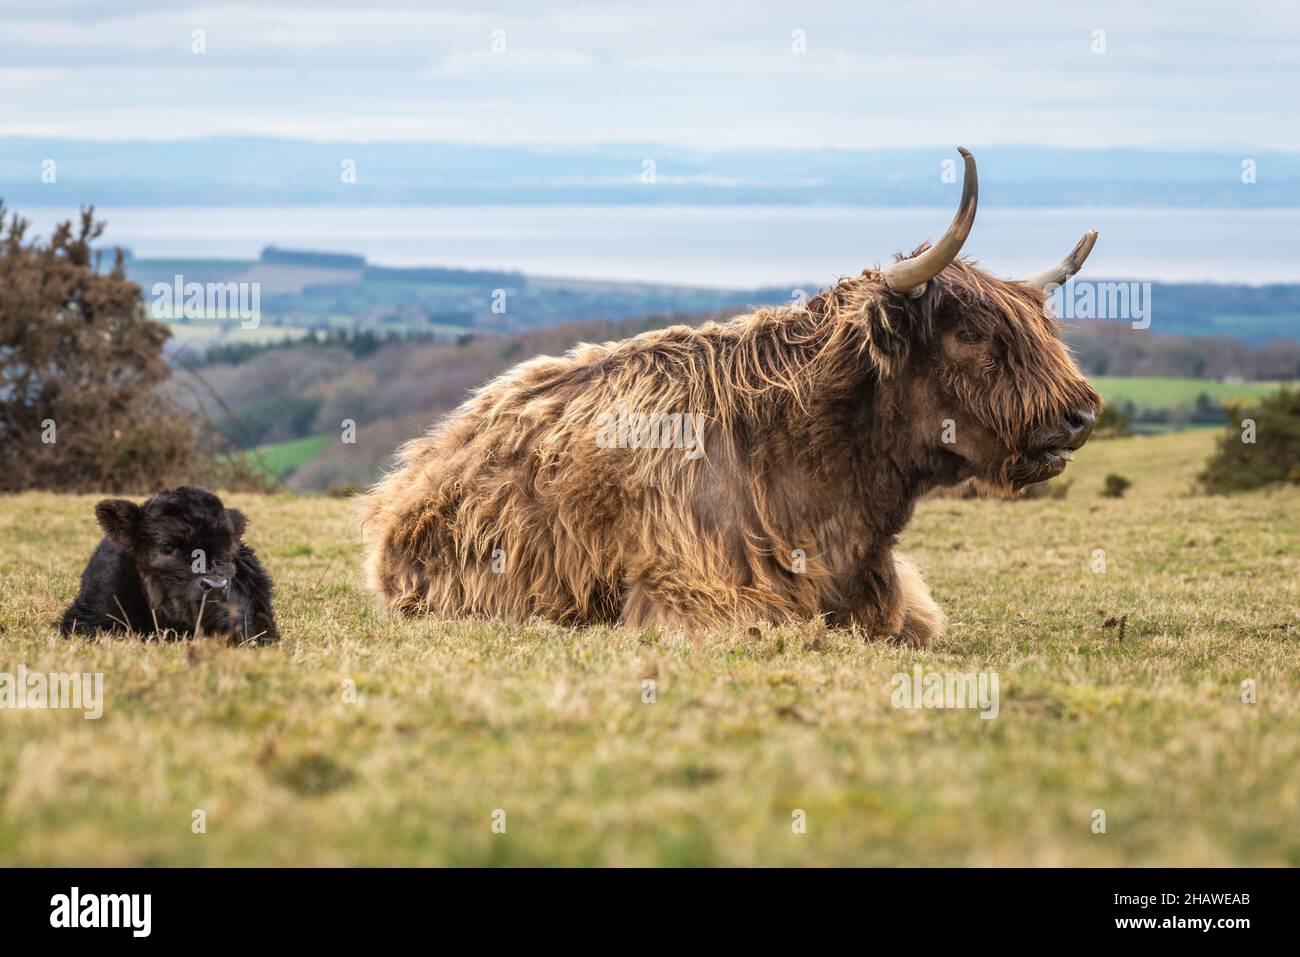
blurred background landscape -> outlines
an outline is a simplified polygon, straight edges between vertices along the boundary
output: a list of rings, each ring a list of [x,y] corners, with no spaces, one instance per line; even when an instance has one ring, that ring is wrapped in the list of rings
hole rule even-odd
[[[1101,234],[1081,281],[1149,284],[1149,327],[1119,318],[1071,321],[1064,334],[1129,432],[1147,434],[1224,425],[1227,403],[1268,394],[1300,376],[1300,276],[1293,257],[1300,228],[1300,111],[1290,95],[1295,14],[1283,4],[1259,3],[1237,23],[1210,3],[1185,4],[1172,31],[1165,16],[1112,3],[1043,15],[1035,4],[1012,2],[990,12],[926,3],[928,30],[915,30],[916,11],[766,4],[761,14],[671,4],[658,13],[593,11],[571,3],[543,15],[510,1],[484,11],[395,2],[364,16],[332,2],[206,9],[130,0],[109,12],[62,0],[13,18],[0,42],[0,198],[29,223],[27,241],[45,242],[89,205],[106,228],[91,240],[106,273],[117,249],[144,308],[169,331],[158,390],[194,417],[217,452],[292,490],[349,492],[375,479],[396,445],[428,428],[484,380],[535,354],[799,299],[940,233],[961,190],[954,145],[971,147],[980,163],[980,215],[964,251],[1000,276],[1026,276],[1057,260],[1086,228]],[[154,289],[181,283],[247,284],[260,294],[256,323],[209,311],[156,310]],[[344,422],[355,422],[355,442],[340,441]]]
[[[163,388],[269,480],[299,491],[352,491],[374,480],[397,444],[425,430],[476,386],[524,358],[678,322],[693,323],[807,295],[942,230],[959,186],[939,182],[945,149],[862,153],[855,169],[843,155],[765,153],[773,184],[802,162],[809,174],[805,186],[696,185],[696,178],[730,184],[729,165],[695,157],[681,182],[642,184],[636,154],[617,150],[605,164],[584,155],[574,168],[606,170],[609,182],[588,186],[519,186],[535,157],[527,151],[499,150],[492,180],[476,173],[487,205],[467,204],[475,176],[436,188],[421,183],[406,149],[393,148],[392,176],[364,195],[375,201],[410,193],[413,206],[322,204],[327,188],[293,193],[306,157],[351,154],[348,148],[258,141],[252,153],[296,158],[283,175],[287,188],[241,176],[237,162],[215,167],[202,192],[186,191],[192,172],[154,191],[111,177],[58,190],[88,201],[101,194],[118,204],[96,208],[108,225],[96,244],[108,263],[117,248],[148,309],[155,285],[247,283],[260,292],[256,327],[219,311],[161,316],[171,334],[164,353],[176,373]],[[1300,285],[1289,281],[1288,239],[1300,222],[1300,158],[1280,159],[1286,174],[1267,197],[1231,187],[1236,171],[1227,157],[1213,157],[1147,156],[1133,176],[1132,154],[977,149],[985,192],[970,250],[998,273],[1023,276],[1051,261],[1086,227],[1103,234],[1086,279],[1150,283],[1148,330],[1114,318],[1071,321],[1065,334],[1086,373],[1138,434],[1219,426],[1228,400],[1265,394],[1300,376]],[[0,147],[0,195],[47,199],[19,181],[16,173],[44,151],[93,157],[92,143],[62,150],[10,140]],[[46,235],[78,208],[75,198],[67,207],[40,205],[19,211]],[[431,183],[439,182],[446,156],[465,162],[457,147],[424,147]],[[1039,173],[1017,182],[1005,170],[1029,169],[1022,153],[1041,153],[1059,183]],[[1144,206],[1072,206],[1070,201],[1098,193]],[[1160,167],[1196,172],[1171,183],[1153,175]],[[111,173],[122,145],[99,144]],[[561,179],[563,156],[548,154],[547,175]],[[264,207],[257,203],[287,194],[303,205]],[[339,441],[344,420],[357,422],[355,442]],[[1179,261],[1174,252],[1190,242],[1197,252]],[[1217,281],[1186,279],[1197,267]],[[388,153],[371,148],[379,172]],[[229,195],[238,205],[215,204],[215,195]],[[195,205],[158,205],[159,197]]]

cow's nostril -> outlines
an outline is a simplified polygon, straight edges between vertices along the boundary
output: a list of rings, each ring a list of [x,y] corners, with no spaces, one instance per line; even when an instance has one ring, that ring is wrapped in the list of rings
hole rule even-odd
[[[214,591],[223,591],[226,589],[228,582],[226,578],[220,578],[202,577],[200,583],[201,587],[204,592]]]
[[[1092,432],[1096,419],[1095,414],[1088,410],[1075,410],[1064,416],[1064,424],[1067,434],[1067,446],[1072,449],[1076,449],[1084,444]]]
[[[1079,431],[1091,425],[1095,422],[1095,414],[1087,410],[1075,410],[1068,414],[1066,420],[1069,427],[1074,430]]]

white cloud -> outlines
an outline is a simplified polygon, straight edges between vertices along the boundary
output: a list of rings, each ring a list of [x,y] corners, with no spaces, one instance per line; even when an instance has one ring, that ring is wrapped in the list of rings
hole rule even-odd
[[[128,138],[269,132],[323,138],[563,143],[658,141],[702,147],[752,145],[861,146],[956,142],[1040,142],[1057,144],[1300,148],[1300,109],[1294,97],[1300,13],[1290,2],[1260,2],[1240,11],[1207,0],[1158,8],[1117,0],[1077,6],[1016,2],[965,6],[928,1],[900,4],[658,2],[623,6],[570,2],[541,6],[520,0],[433,8],[415,1],[381,0],[377,9],[339,0],[264,5],[52,0],[27,12],[8,12],[0,48],[0,133]],[[190,53],[190,32],[207,30],[207,54]],[[791,30],[805,30],[807,53],[791,52]],[[492,30],[506,31],[506,53],[490,52]],[[1092,30],[1106,30],[1106,53],[1092,53]]]

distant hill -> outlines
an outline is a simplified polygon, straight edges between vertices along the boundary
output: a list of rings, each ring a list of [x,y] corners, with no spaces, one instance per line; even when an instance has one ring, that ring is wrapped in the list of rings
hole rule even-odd
[[[269,246],[261,250],[260,261],[265,264],[293,266],[332,270],[363,270],[367,263],[363,256],[347,254],[290,250]]]
[[[785,289],[712,289],[686,286],[526,276],[517,272],[430,267],[396,268],[370,265],[363,256],[267,248],[258,260],[127,260],[127,272],[150,301],[156,283],[171,291],[179,274],[186,283],[259,283],[261,316],[257,329],[246,329],[235,319],[207,316],[172,321],[173,348],[195,355],[215,346],[242,346],[338,330],[452,339],[467,333],[505,334],[587,320],[618,321],[649,315],[696,315],[782,301],[790,294]]]
[[[111,141],[5,137],[0,140],[0,193],[10,204],[193,205],[406,204],[654,204],[951,206],[951,185],[940,178],[941,163],[955,159],[953,143],[913,149],[838,150],[748,149],[704,151],[650,144],[608,144],[589,149],[451,144],[318,143],[288,139],[223,137],[168,141]],[[1261,151],[1221,152],[968,145],[980,158],[981,202],[986,206],[1095,206],[1300,207],[1300,153]],[[57,162],[57,182],[41,182],[42,162]],[[1252,161],[1255,181],[1243,187],[1242,163]],[[356,173],[345,183],[344,162]]]
[[[196,318],[174,324],[175,344],[198,351],[208,346],[245,344],[337,329],[452,338],[467,332],[504,334],[586,320],[625,320],[647,315],[695,315],[788,301],[788,288],[731,289],[527,276],[518,272],[430,267],[400,268],[374,266],[358,255],[266,248],[259,260],[127,260],[127,270],[149,298],[156,283],[173,287],[178,274],[190,283],[260,283],[261,322],[253,331],[225,318]],[[1277,340],[1300,341],[1300,284],[1269,285],[1152,283],[1150,293],[1150,331],[1157,335],[1232,337],[1255,347]],[[1106,320],[1091,324],[1129,328],[1129,323]]]

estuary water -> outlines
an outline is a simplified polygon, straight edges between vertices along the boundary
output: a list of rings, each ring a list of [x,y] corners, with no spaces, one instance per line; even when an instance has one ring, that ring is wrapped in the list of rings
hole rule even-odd
[[[131,249],[137,258],[256,258],[263,246],[361,254],[378,265],[511,269],[534,275],[722,287],[815,286],[858,271],[943,232],[952,211],[938,208],[873,208],[838,206],[553,206],[101,207],[96,213],[110,224],[104,240]],[[965,250],[999,275],[1016,276],[1038,271],[1061,257],[1088,228],[1101,234],[1087,269],[1090,276],[1174,281],[1299,282],[1300,209],[1070,208],[982,208]],[[72,209],[40,207],[23,210],[37,232],[46,236],[55,220],[75,215]]]

